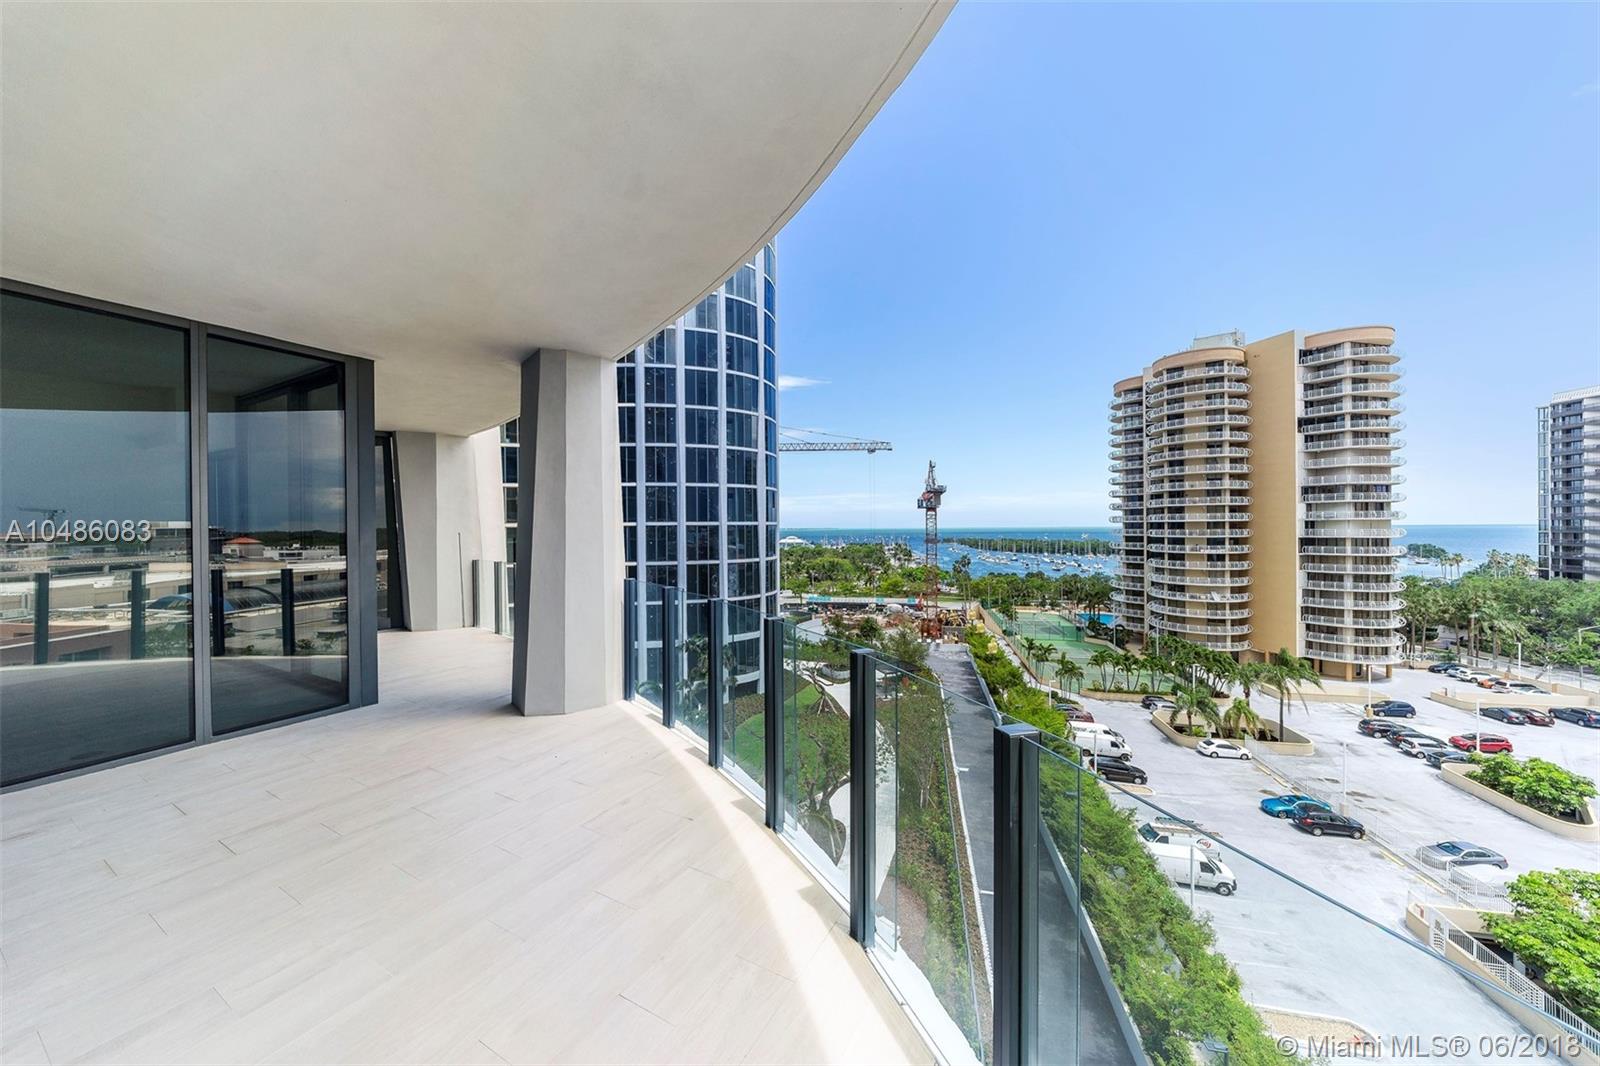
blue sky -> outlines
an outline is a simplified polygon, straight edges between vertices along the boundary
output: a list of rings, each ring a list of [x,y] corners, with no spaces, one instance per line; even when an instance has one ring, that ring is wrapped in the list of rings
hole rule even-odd
[[[781,423],[893,441],[892,454],[785,455],[781,477],[784,526],[918,525],[914,500],[930,457],[950,487],[942,517],[947,526],[1106,524],[1109,385],[1200,335],[1242,328],[1251,340],[1295,328],[1311,331],[1372,322],[1394,324],[1407,373],[1405,511],[1411,524],[1535,521],[1534,409],[1555,391],[1600,382],[1600,8],[1595,5],[998,5],[960,4],[911,75],[780,238],[779,335],[782,374],[819,383],[784,389]]]

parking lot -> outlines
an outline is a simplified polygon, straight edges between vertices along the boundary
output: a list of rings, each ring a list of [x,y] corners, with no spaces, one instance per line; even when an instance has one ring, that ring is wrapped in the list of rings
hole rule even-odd
[[[1402,922],[1409,892],[1435,894],[1437,888],[1373,839],[1315,838],[1258,811],[1260,799],[1288,791],[1306,791],[1346,810],[1400,850],[1452,837],[1471,840],[1507,854],[1515,871],[1559,865],[1597,866],[1596,848],[1551,836],[1439,780],[1439,772],[1356,730],[1361,708],[1355,705],[1312,704],[1290,710],[1290,725],[1318,743],[1316,756],[1272,760],[1293,774],[1293,790],[1260,763],[1207,759],[1164,738],[1137,704],[1083,700],[1098,720],[1122,732],[1134,749],[1133,762],[1149,773],[1150,802],[1217,832],[1240,887],[1231,898],[1200,889],[1194,895],[1196,909],[1212,919],[1220,949],[1238,968],[1250,999],[1259,1006],[1345,1018],[1378,1036],[1515,1034],[1519,1027],[1485,995],[1418,946]],[[1559,722],[1551,729],[1512,726],[1518,754],[1539,754],[1578,771],[1594,763],[1600,733]],[[1408,697],[1393,681],[1377,693],[1411,700],[1419,713],[1407,723],[1446,736],[1471,728],[1472,715]],[[1382,926],[1374,929],[1293,881],[1297,880],[1352,908]],[[1276,700],[1256,698],[1258,713],[1276,718]],[[1120,796],[1123,806],[1138,806],[1133,797]],[[1140,821],[1155,812],[1139,810]],[[1530,730],[1542,735],[1522,741]]]

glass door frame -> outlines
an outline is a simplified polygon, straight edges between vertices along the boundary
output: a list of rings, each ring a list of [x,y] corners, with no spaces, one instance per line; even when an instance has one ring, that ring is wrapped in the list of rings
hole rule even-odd
[[[291,718],[227,732],[228,740],[378,702],[376,603],[376,489],[374,407],[374,365],[372,361],[213,324],[96,299],[0,277],[0,290],[73,308],[179,328],[187,331],[189,367],[189,491],[191,575],[192,708],[195,728],[193,740],[7,785],[0,791],[9,792],[182,750],[213,741],[211,677],[210,512],[208,490],[211,475],[207,426],[209,410],[207,341],[211,339],[228,340],[344,364],[344,448],[348,661],[346,702]]]
[[[409,599],[405,561],[405,536],[396,443],[394,431],[377,431],[374,443],[374,486],[383,485],[385,495],[385,513],[378,514],[374,502],[374,516],[378,527],[386,528],[392,533],[389,545],[389,578],[387,615],[377,617],[377,629],[409,630],[407,611]],[[382,452],[381,463],[376,453],[380,448]]]

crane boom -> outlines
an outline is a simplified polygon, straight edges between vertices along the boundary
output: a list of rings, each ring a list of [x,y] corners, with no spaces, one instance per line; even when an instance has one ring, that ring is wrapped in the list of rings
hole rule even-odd
[[[777,445],[778,452],[818,452],[863,451],[870,453],[893,450],[892,443],[884,441],[849,441],[827,442],[803,441],[783,441]]]

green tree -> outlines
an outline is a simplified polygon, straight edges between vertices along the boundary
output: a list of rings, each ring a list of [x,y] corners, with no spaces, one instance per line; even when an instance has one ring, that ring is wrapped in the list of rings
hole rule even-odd
[[[1553,817],[1572,819],[1596,793],[1595,783],[1590,779],[1542,759],[1534,758],[1519,760],[1506,752],[1478,759],[1475,768],[1467,772],[1469,777],[1519,802]]]
[[[1088,658],[1088,666],[1099,669],[1102,690],[1109,688],[1107,670],[1117,661],[1117,652],[1108,648],[1096,648]]]
[[[1276,689],[1279,706],[1277,739],[1284,740],[1286,710],[1293,691],[1301,685],[1309,684],[1322,689],[1322,680],[1309,660],[1295,656],[1286,648],[1282,648],[1270,658],[1260,676],[1260,682]],[[1306,708],[1305,699],[1301,696],[1302,707]]]
[[[1081,684],[1084,673],[1082,666],[1063,652],[1055,664],[1055,674],[1064,691],[1071,691],[1074,682]]]
[[[1506,893],[1513,907],[1510,914],[1484,913],[1485,925],[1501,946],[1514,952],[1562,1002],[1592,1025],[1600,1026],[1600,873],[1575,869],[1523,873],[1511,882]]]
[[[1222,735],[1231,738],[1255,737],[1258,733],[1262,720],[1245,698],[1235,698],[1222,714]]]

